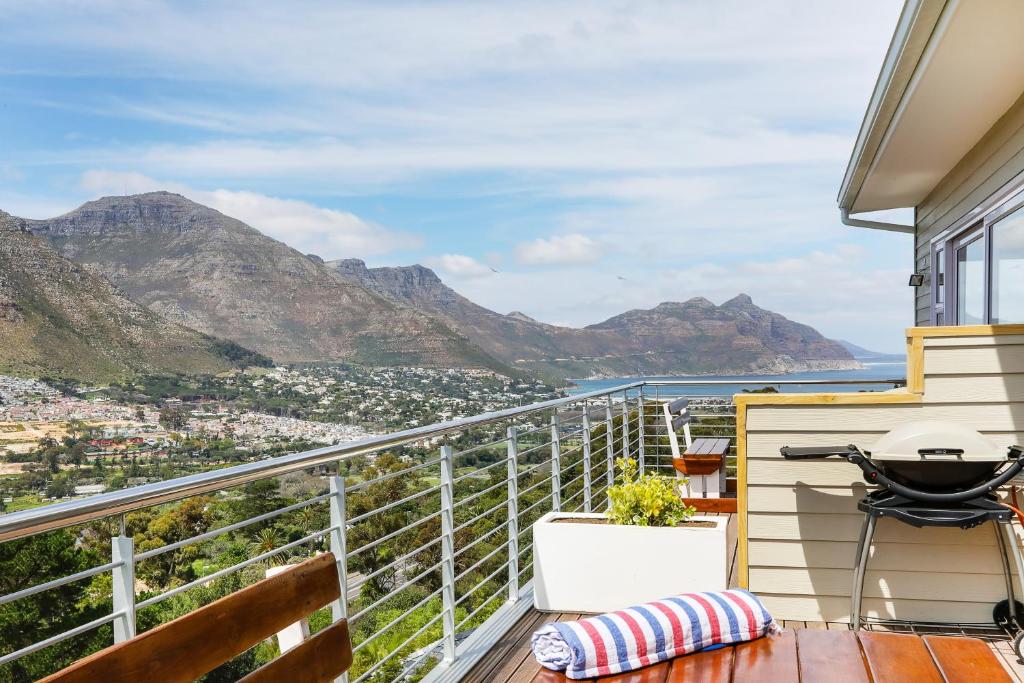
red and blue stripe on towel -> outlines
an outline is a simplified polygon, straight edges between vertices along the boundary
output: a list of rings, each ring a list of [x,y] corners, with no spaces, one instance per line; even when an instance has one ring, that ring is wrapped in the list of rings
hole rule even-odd
[[[759,600],[746,590],[733,589],[719,592],[688,593],[573,622],[548,623],[532,635],[532,648],[537,660],[546,668],[563,671],[570,680],[609,675],[640,668],[677,656],[701,650],[755,639],[779,628]]]

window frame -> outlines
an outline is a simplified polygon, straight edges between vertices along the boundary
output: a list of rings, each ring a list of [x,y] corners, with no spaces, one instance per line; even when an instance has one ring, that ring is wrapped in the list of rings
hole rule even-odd
[[[1006,195],[978,218],[976,212],[972,212],[973,221],[946,232],[931,241],[931,269],[932,279],[931,308],[931,325],[937,325],[939,316],[943,317],[943,324],[957,326],[964,325],[958,318],[958,293],[957,251],[979,239],[983,240],[983,324],[992,324],[992,292],[993,272],[992,231],[995,224],[1024,207],[1024,185],[1018,185],[1016,189]],[[943,267],[943,282],[939,284],[938,279],[940,259]]]

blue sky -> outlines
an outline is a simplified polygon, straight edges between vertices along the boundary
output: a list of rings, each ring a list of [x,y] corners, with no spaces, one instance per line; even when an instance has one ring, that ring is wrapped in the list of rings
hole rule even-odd
[[[911,324],[912,292],[905,284],[913,263],[910,237],[843,227],[834,204],[838,185],[900,7],[895,2],[572,2],[169,3],[154,1],[14,3],[0,1],[0,209],[33,219],[57,215],[98,196],[169,188],[234,216],[299,249],[328,258],[360,257],[371,265],[428,264],[470,299],[503,312],[518,310],[554,324],[586,325],[628,309],[701,295],[719,303],[743,290],[760,304],[833,335],[879,350],[901,350],[903,328]]]

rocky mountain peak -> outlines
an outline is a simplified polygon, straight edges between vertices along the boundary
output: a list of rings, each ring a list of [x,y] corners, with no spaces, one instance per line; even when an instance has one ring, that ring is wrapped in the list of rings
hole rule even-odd
[[[758,308],[753,302],[751,297],[745,293],[741,293],[722,304],[722,308],[747,308],[751,307]]]
[[[539,321],[519,311],[512,311],[506,317],[524,322],[535,323]]]

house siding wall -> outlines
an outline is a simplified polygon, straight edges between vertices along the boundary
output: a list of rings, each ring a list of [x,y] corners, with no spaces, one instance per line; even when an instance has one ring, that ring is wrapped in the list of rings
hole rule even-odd
[[[746,534],[749,589],[763,598],[773,617],[789,620],[848,621],[856,543],[863,517],[855,505],[868,489],[857,468],[840,459],[786,462],[779,454],[780,447],[855,443],[869,448],[882,433],[909,420],[934,419],[969,424],[1005,447],[1024,440],[1024,334],[927,337],[923,340],[924,390],[919,403],[893,404],[748,405],[746,409]],[[916,529],[892,520],[880,520],[865,582],[864,613],[867,617],[968,622],[991,622],[992,606],[1006,595],[992,524],[974,529]]]
[[[925,284],[917,289],[915,301],[915,325],[931,325],[932,278],[931,273],[931,240],[956,223],[1024,171],[1024,96],[1021,97],[916,209],[915,262],[916,271],[926,274]]]

